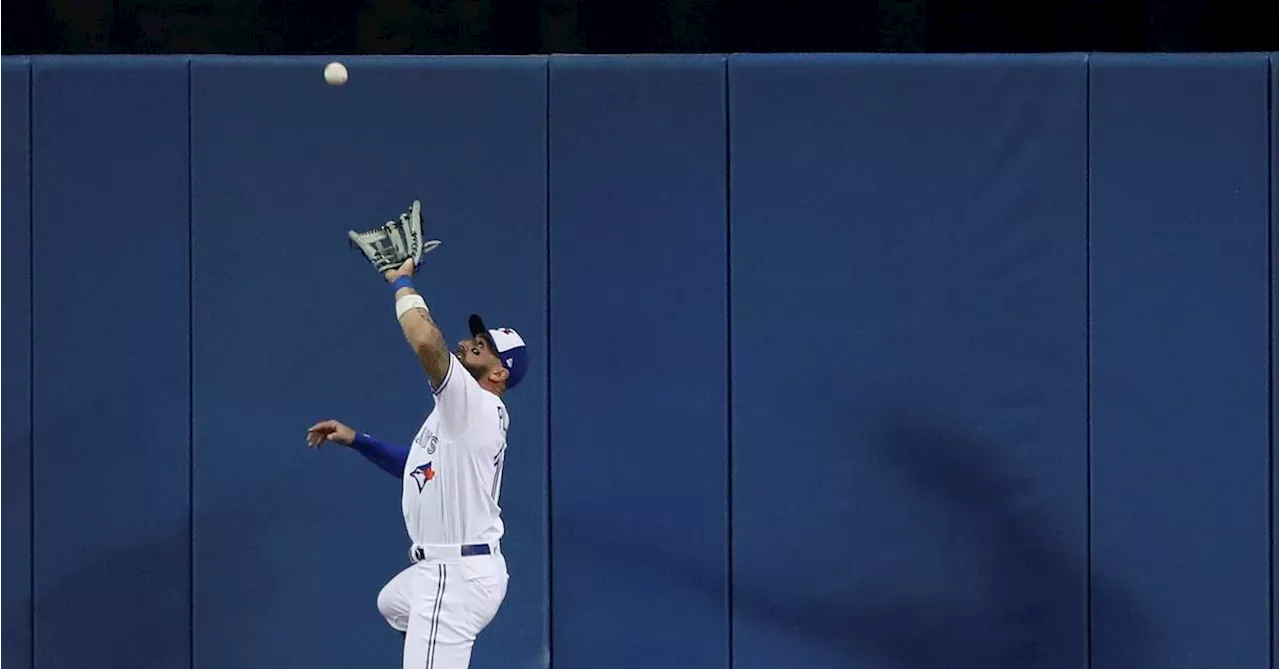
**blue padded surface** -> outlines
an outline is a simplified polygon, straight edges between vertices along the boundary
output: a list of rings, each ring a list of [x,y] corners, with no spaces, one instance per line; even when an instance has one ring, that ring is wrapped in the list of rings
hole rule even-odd
[[[554,661],[557,669],[727,666],[726,247],[724,61],[721,57],[564,57],[551,60],[551,148],[552,516]]]
[[[3,211],[0,246],[3,261],[2,280],[3,329],[0,379],[4,400],[4,418],[0,441],[2,456],[0,487],[3,507],[3,602],[0,614],[4,621],[0,663],[7,667],[30,667],[32,662],[31,587],[31,363],[31,270],[30,247],[31,228],[30,177],[30,60],[16,57],[2,60],[3,110]]]
[[[173,669],[190,665],[189,382],[187,62],[179,58],[71,59],[41,59],[33,64],[33,196],[34,274],[34,523],[35,666],[45,668],[115,667]]]
[[[1085,148],[1086,70],[1084,57],[833,56],[743,56],[730,59],[732,338],[733,659],[735,668],[1078,667],[1085,663]]]
[[[422,199],[429,234],[443,241],[415,281],[451,342],[466,335],[466,317],[474,309],[493,325],[520,329],[531,348],[532,369],[522,385],[506,398],[512,420],[502,499],[508,533],[503,545],[512,579],[504,606],[476,645],[473,666],[541,667],[547,652],[545,350],[546,203],[545,168],[546,65],[544,59],[349,59],[350,82],[331,88],[322,81],[323,58],[210,58],[193,62],[193,148],[195,272],[195,541],[196,664],[205,667],[398,666],[401,638],[381,619],[374,602],[381,587],[406,565],[409,545],[400,513],[400,483],[349,451],[308,452],[303,438],[308,425],[331,416],[389,441],[408,443],[432,405],[430,389],[396,323],[391,291],[346,240],[346,230],[377,226]]]
[[[1155,669],[1188,664],[1228,667],[1266,666],[1268,649],[1268,475],[1268,312],[1267,62],[1263,56],[1205,57],[1094,57],[1091,62],[1092,463],[1093,669]]]

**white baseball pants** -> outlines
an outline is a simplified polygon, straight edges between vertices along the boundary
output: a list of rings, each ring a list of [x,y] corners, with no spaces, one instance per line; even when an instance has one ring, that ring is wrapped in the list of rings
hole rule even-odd
[[[447,558],[429,557],[406,568],[384,586],[377,598],[378,609],[392,628],[404,633],[403,669],[468,669],[475,639],[495,616],[505,596],[509,578],[504,557],[499,552],[494,554]]]

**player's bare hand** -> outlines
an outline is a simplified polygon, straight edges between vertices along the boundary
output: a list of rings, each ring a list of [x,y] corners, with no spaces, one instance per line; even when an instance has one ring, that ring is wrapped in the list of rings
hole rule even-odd
[[[308,445],[313,448],[319,447],[326,440],[335,442],[348,447],[355,439],[355,432],[349,427],[335,420],[327,420],[318,423],[309,428],[307,434]]]
[[[415,269],[415,262],[413,258],[409,258],[404,261],[400,267],[396,269],[388,270],[383,274],[386,281],[390,284],[402,276],[412,276]]]

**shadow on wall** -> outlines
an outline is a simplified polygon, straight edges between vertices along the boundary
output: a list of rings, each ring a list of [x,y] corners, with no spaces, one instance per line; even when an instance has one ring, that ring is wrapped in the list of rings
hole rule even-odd
[[[805,585],[804,592],[766,591],[735,580],[733,595],[735,614],[770,624],[794,640],[848,658],[851,667],[875,660],[875,666],[897,669],[1078,669],[1086,642],[1085,566],[1078,557],[1080,544],[1068,544],[1052,535],[1033,500],[1048,497],[1034,479],[1011,471],[987,448],[958,430],[916,428],[919,418],[886,420],[871,436],[854,439],[850,449],[837,449],[861,468],[902,482],[903,491],[946,518],[965,539],[966,556],[901,556],[905,562],[935,565],[942,574],[928,582],[956,585],[952,591],[942,586],[915,587],[908,593],[894,583],[847,572],[857,583],[857,600],[811,594],[824,591],[821,583]],[[659,580],[694,592],[711,607],[724,590],[722,577],[663,545],[639,545],[613,526],[592,522],[590,527],[561,525],[563,540],[619,570],[647,571],[642,580]],[[1109,666],[1144,667],[1144,649],[1157,642],[1147,618],[1118,586],[1097,574],[1092,583],[1094,608],[1105,608],[1127,628],[1109,631],[1109,639],[1128,639],[1129,647],[1107,646]],[[939,546],[917,532],[900,552],[936,551]],[[846,551],[865,550],[877,537],[859,537],[844,543]],[[1078,613],[1063,613],[1066,608],[1078,606]],[[811,578],[830,579],[830,571]],[[896,583],[912,578],[906,573]]]
[[[36,647],[32,649],[34,666],[157,669],[188,666],[190,662],[188,627],[190,611],[186,566],[189,562],[189,535],[185,524],[180,526],[152,528],[148,540],[117,549],[95,550],[85,545],[81,551],[57,557],[55,566],[49,557],[37,554],[33,574],[32,593],[20,598],[6,599],[5,621],[30,617],[34,598]],[[51,528],[42,532],[75,532],[76,528]],[[119,458],[107,470],[128,468]],[[83,505],[99,503],[90,496],[74,503]],[[179,582],[163,583],[177,572],[184,576]],[[110,477],[114,471],[94,471],[94,477]],[[124,448],[123,444],[110,444],[103,448]],[[172,633],[180,627],[182,634]]]
[[[1085,644],[1087,604],[1083,590],[1087,568],[1077,556],[1081,547],[1054,535],[1042,514],[1043,507],[1030,502],[1048,497],[1033,478],[1016,473],[998,458],[998,451],[955,429],[920,428],[920,419],[902,417],[885,421],[867,445],[868,465],[875,465],[910,485],[915,493],[958,520],[977,557],[966,562],[982,573],[955,573],[960,579],[985,584],[981,611],[959,607],[942,617],[906,603],[895,603],[893,591],[867,593],[872,606],[850,605],[830,617],[810,621],[832,638],[846,637],[850,654],[878,656],[901,669],[932,667],[1075,667]],[[1095,605],[1104,600],[1109,611],[1127,610],[1127,631],[1119,636],[1135,641],[1133,648],[1108,650],[1121,653],[1125,661],[1114,666],[1144,667],[1139,639],[1149,640],[1151,631],[1138,611],[1115,586],[1095,574],[1092,584]],[[1080,605],[1077,618],[1063,612],[1063,602]],[[929,601],[947,602],[947,592],[930,593]],[[921,619],[934,619],[934,627],[921,628]],[[1060,629],[1067,622],[1073,630]]]
[[[201,666],[290,666],[290,654],[307,666],[347,666],[353,656],[377,667],[398,661],[400,640],[376,613],[375,600],[379,587],[395,573],[400,554],[378,559],[389,564],[362,564],[358,573],[310,568],[309,562],[327,564],[306,549],[295,555],[277,555],[271,540],[286,532],[323,537],[328,547],[334,539],[347,538],[332,517],[332,510],[277,479],[277,485],[260,485],[253,492],[196,512],[203,547],[197,568],[210,569],[218,561],[251,566],[238,574],[239,583],[211,584],[208,574],[201,585],[205,596],[220,599],[218,604],[195,612],[190,601],[190,535],[183,505],[180,523],[136,529],[116,547],[60,556],[36,555],[35,573],[47,565],[35,595],[37,653],[35,666],[107,669],[180,669],[192,665],[190,626],[193,614],[208,639],[199,650]],[[31,597],[6,599],[5,620],[15,620],[30,615]],[[368,550],[340,546],[329,552],[328,563],[355,554],[363,556]],[[105,469],[126,469],[132,465],[122,457]],[[107,440],[98,446],[107,450],[127,447]],[[294,645],[301,638],[316,642],[301,650]],[[299,445],[300,460],[306,467],[308,451]],[[332,664],[316,665],[316,658],[331,658]],[[342,583],[334,583],[332,573],[343,573]],[[333,627],[345,630],[343,635],[331,634]],[[345,605],[354,600],[354,611]]]
[[[855,448],[841,450],[861,466],[902,481],[934,508],[946,508],[951,521],[960,523],[977,557],[963,560],[965,566],[945,566],[958,583],[982,583],[986,592],[960,597],[949,591],[903,593],[871,579],[855,601],[755,589],[737,582],[733,598],[737,615],[749,615],[791,632],[792,637],[848,657],[851,664],[873,658],[893,669],[978,668],[986,669],[1075,667],[1081,640],[1062,630],[1062,601],[1083,602],[1079,589],[1084,567],[1075,557],[1077,548],[1053,539],[1035,508],[1022,503],[1036,496],[1035,481],[1006,470],[988,449],[955,431],[907,427],[920,421],[891,421],[870,440],[859,440]],[[184,625],[189,614],[186,581],[157,589],[154,578],[174,572],[189,559],[186,526],[158,530],[149,540],[107,553],[79,556],[68,576],[45,586],[37,603],[40,621],[51,621],[39,632],[43,648],[53,648],[62,666],[129,667],[140,669],[185,666],[189,656],[187,637],[155,632],[159,621],[165,629]],[[711,604],[723,592],[723,579],[684,555],[657,546],[631,544],[619,530],[607,527],[565,527],[564,541],[619,570],[647,571],[646,580],[660,580],[694,592]],[[1093,577],[1093,602],[1127,627],[1107,630],[1109,640],[1128,639],[1130,647],[1107,646],[1111,666],[1146,667],[1143,649],[1157,642],[1144,614],[1122,590],[1102,576]],[[280,517],[262,513],[264,508],[288,508],[284,489],[219,508],[214,518],[201,518],[202,530],[220,538],[237,537],[226,549],[243,550],[253,538],[276,530]],[[2,612],[11,620],[25,616],[30,602],[9,602],[16,607]],[[243,642],[269,645],[273,631],[263,628],[260,637]],[[145,608],[134,607],[140,587],[147,592]],[[928,550],[927,538],[911,549]],[[202,618],[201,625],[217,625],[218,621]],[[875,541],[872,536],[847,545]],[[950,564],[944,556],[934,564]],[[162,621],[165,613],[179,618]],[[300,515],[291,521],[309,522]]]

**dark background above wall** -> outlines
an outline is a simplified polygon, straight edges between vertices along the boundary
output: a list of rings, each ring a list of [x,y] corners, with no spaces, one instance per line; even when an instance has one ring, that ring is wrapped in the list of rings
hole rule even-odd
[[[6,54],[57,53],[179,53],[298,54],[304,53],[443,54],[831,52],[1159,52],[1270,51],[1277,49],[1277,3],[1236,0],[822,0],[364,0],[346,3],[294,0],[37,0],[3,4],[3,47]]]

